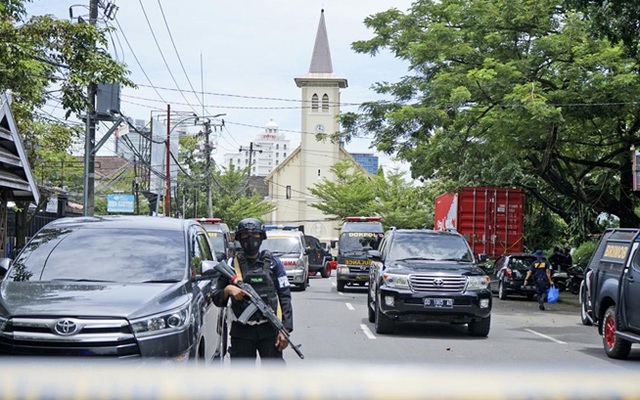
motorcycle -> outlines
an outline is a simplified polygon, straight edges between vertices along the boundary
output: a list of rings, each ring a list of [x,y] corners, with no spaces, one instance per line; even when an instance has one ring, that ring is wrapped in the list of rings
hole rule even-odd
[[[561,292],[565,291],[567,288],[568,278],[568,276],[567,272],[563,271],[552,271],[552,273],[551,277],[555,287]]]
[[[573,265],[567,269],[567,289],[573,294],[578,294],[580,290],[581,283],[584,278],[584,270],[577,265]]]

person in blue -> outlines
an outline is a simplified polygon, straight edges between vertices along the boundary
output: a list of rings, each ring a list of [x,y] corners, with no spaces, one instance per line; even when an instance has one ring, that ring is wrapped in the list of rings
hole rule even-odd
[[[542,250],[538,248],[533,254],[536,258],[530,265],[525,278],[524,283],[525,287],[531,277],[533,277],[536,289],[539,306],[539,310],[545,310],[544,303],[545,296],[549,283],[549,285],[553,285],[551,274],[550,264],[546,259]]]
[[[241,247],[229,261],[239,279],[250,284],[266,304],[271,306],[289,332],[293,331],[293,314],[290,288],[285,269],[279,258],[272,255],[267,251],[259,251],[261,243],[266,237],[266,233],[260,220],[253,218],[246,218],[239,222],[236,231],[236,238]],[[214,305],[225,308],[231,299],[232,322],[230,330],[231,344],[229,351],[232,362],[240,360],[256,359],[258,353],[263,361],[284,362],[282,351],[287,347],[288,343],[284,335],[276,330],[260,312],[256,311],[245,324],[237,320],[250,303],[247,297],[249,293],[234,285],[225,276],[219,276],[213,294]]]

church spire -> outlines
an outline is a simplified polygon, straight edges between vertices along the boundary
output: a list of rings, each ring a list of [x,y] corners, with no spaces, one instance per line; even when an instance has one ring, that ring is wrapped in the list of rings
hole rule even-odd
[[[322,9],[314,46],[309,72],[312,73],[332,73],[333,71],[330,51],[324,16],[324,9]]]

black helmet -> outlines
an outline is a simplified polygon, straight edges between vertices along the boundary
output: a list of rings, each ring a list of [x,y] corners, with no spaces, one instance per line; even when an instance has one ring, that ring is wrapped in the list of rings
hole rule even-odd
[[[236,241],[242,233],[251,232],[259,232],[262,240],[266,239],[266,232],[261,221],[255,218],[245,218],[238,223],[236,231]]]

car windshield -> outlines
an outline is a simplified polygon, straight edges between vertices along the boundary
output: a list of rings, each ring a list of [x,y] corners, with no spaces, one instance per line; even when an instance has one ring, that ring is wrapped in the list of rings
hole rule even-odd
[[[364,247],[370,247],[375,250],[377,249],[383,234],[371,232],[342,232],[339,238],[339,251],[344,254],[353,253],[360,253],[364,251]]]
[[[18,257],[10,272],[9,280],[18,281],[79,280],[89,281],[126,282],[136,283],[148,281],[178,281],[184,278],[186,271],[186,248],[182,231],[127,229],[63,228],[65,229],[46,229],[37,234]]]
[[[269,250],[270,252],[278,254],[301,253],[301,249],[300,242],[297,238],[293,237],[273,238],[268,238],[263,241],[261,245],[260,250]]]
[[[429,234],[404,234],[398,233],[390,248],[389,258],[393,260],[418,260],[422,259],[444,261],[458,261],[471,262],[473,257],[463,237],[449,235]]]
[[[209,240],[210,243],[213,251],[217,253],[224,252],[225,252],[224,243],[224,234],[221,232],[208,232]]]

